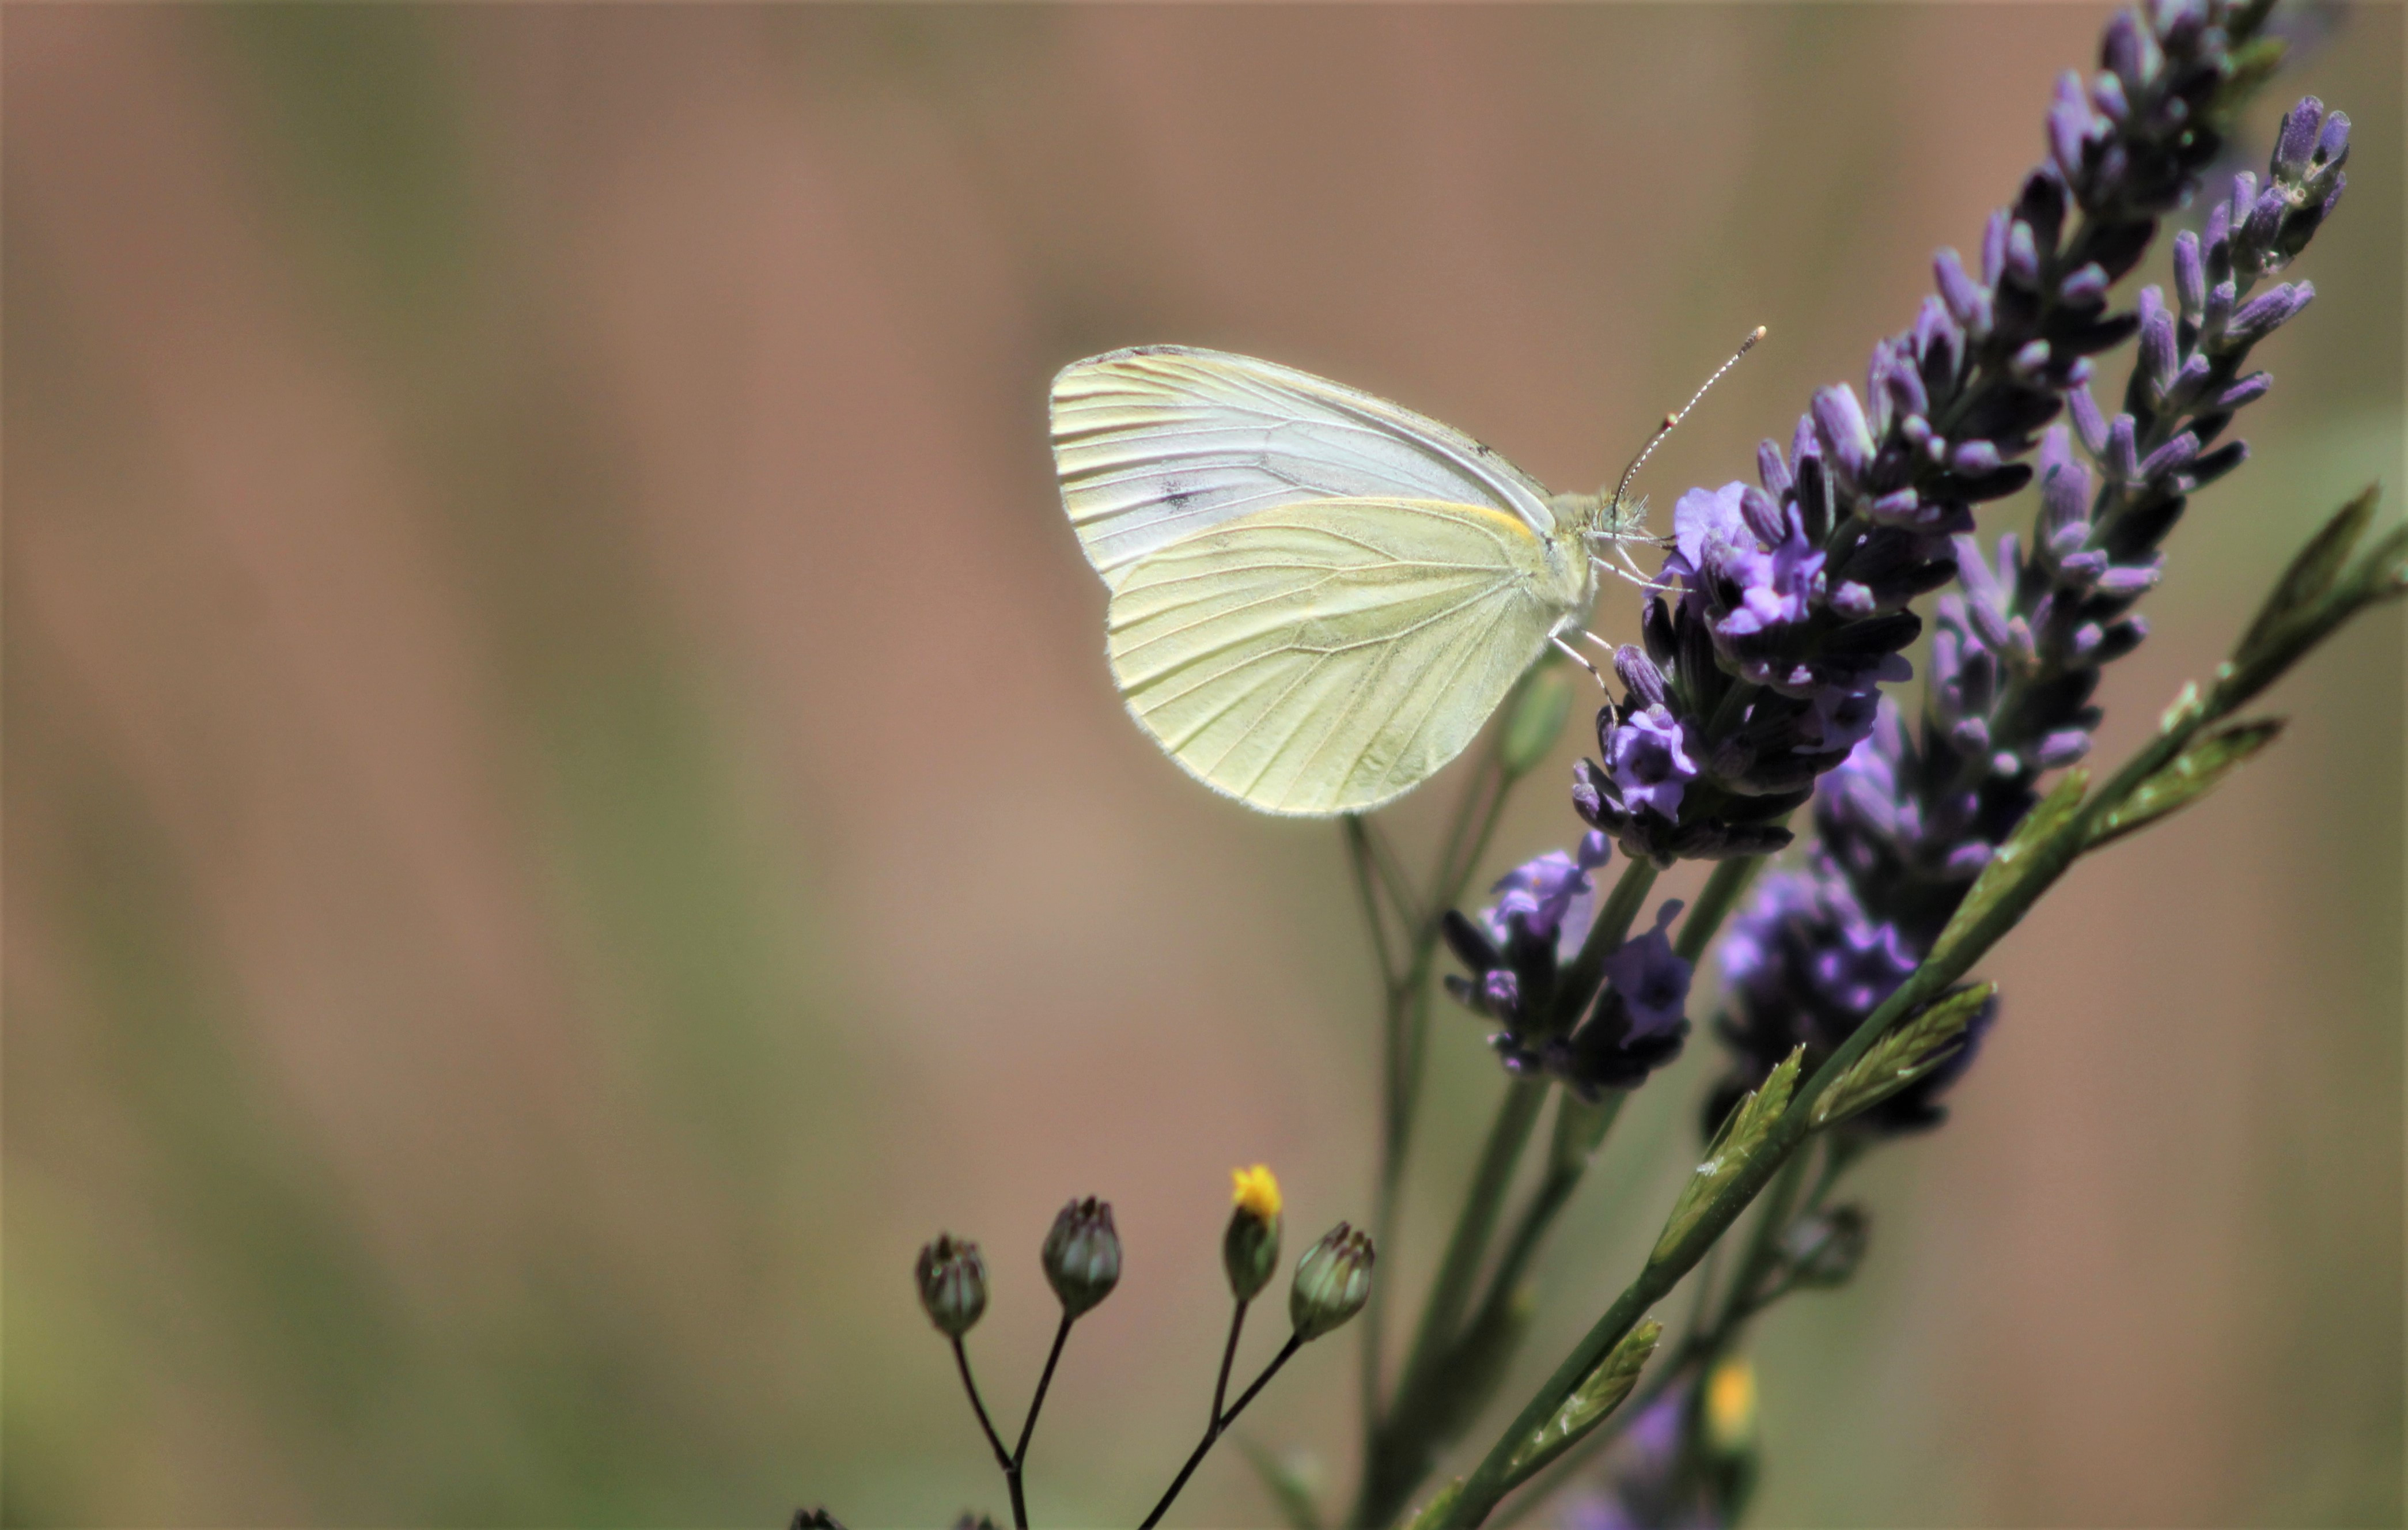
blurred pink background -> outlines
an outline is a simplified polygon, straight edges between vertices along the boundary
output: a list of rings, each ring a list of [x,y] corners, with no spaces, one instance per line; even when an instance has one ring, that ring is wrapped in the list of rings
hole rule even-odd
[[[1043,434],[1046,383],[1067,360],[1134,341],[1222,345],[1326,372],[1462,425],[1559,488],[1593,488],[1753,323],[1772,334],[1649,466],[1655,502],[1748,473],[1754,446],[1914,313],[1936,245],[1966,247],[2036,155],[2054,75],[2090,61],[2103,7],[1555,8],[12,7],[5,49],[6,553],[6,1518],[11,1524],[776,1524],[805,1501],[862,1525],[937,1523],[1003,1494],[908,1278],[918,1244],[945,1228],[985,1244],[996,1302],[970,1343],[994,1408],[1016,1423],[1054,1323],[1035,1249],[1066,1197],[1110,1197],[1128,1249],[1122,1290],[1076,1331],[1031,1461],[1034,1510],[1056,1524],[1133,1522],[1194,1439],[1226,1308],[1216,1251],[1232,1164],[1268,1160],[1287,1187],[1291,1245],[1369,1208],[1374,982],[1332,828],[1255,817],[1193,786],[1126,722],[1101,660],[1102,593],[1062,521]],[[1988,964],[2007,1008],[1950,1125],[1861,1171],[1876,1237],[1863,1280],[1783,1308],[1761,1331],[1766,1524],[2397,1524],[2402,1512],[2402,624],[2396,608],[2348,634],[2272,699],[2295,723],[2276,751],[2204,806],[2085,867]],[[2363,481],[2401,482],[2401,9],[2321,9],[2240,149],[2259,166],[2280,107],[2312,90],[2358,122],[2349,195],[2300,269],[2323,295],[2260,354],[2278,387],[2245,421],[2253,464],[2193,503],[2143,651],[2110,673],[2102,759],[2120,759],[2182,682],[2211,668],[2285,554]],[[1549,1263],[1533,1381],[1634,1268],[1689,1157],[1705,1041],[1633,1105]],[[1416,1287],[1499,1084],[1474,1022],[1441,1003],[1419,1188],[1382,1276]],[[1352,1481],[1353,1337],[1306,1351],[1247,1420],[1249,1435]],[[1496,870],[1577,833],[1563,791],[1581,726],[1505,822]],[[1257,1524],[1271,1509],[1235,1451],[1221,1452],[1173,1523]],[[1445,777],[1391,815],[1422,848],[1455,783]]]

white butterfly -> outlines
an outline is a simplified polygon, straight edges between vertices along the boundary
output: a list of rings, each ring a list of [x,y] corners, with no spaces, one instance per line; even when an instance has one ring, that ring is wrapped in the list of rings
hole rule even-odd
[[[1581,631],[1606,553],[1644,539],[1623,494],[1554,494],[1489,449],[1450,427],[1377,397],[1274,363],[1210,350],[1150,346],[1114,351],[1068,365],[1054,382],[1051,429],[1066,508],[1088,558],[1109,586],[1108,647],[1114,678],[1133,716],[1179,765],[1210,786],[1265,812],[1319,817],[1369,810],[1405,794],[1459,754],[1540,653]]]

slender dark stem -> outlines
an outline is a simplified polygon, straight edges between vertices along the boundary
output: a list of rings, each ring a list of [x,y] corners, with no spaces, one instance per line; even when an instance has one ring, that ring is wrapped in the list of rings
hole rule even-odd
[[[1067,1310],[1058,1327],[1037,1387],[1011,1461],[1016,1470],[1025,1461],[1039,1413],[1074,1319]]]
[[[990,1421],[970,1370],[962,1338],[956,1335],[952,1340],[960,1376],[980,1423],[992,1449],[998,1466],[1010,1472],[1012,1457],[1005,1449]]]
[[[1221,1418],[1230,1374],[1249,1303],[1241,1299],[1236,1302],[1229,1332],[1215,1385],[1210,1417],[1214,1423]]]
[[[1141,1524],[1139,1530],[1154,1530],[1184,1486],[1218,1438],[1305,1342],[1300,1333],[1292,1333],[1287,1342],[1226,1414],[1217,1415],[1166,1492]]]

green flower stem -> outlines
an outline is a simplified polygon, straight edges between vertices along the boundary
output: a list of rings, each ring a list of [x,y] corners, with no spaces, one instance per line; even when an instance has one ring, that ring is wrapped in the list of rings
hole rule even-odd
[[[1370,1228],[1376,1243],[1390,1247],[1411,1145],[1426,1051],[1430,980],[1440,938],[1440,917],[1457,904],[1492,839],[1511,792],[1521,778],[1503,766],[1500,735],[1484,754],[1442,840],[1439,866],[1426,909],[1415,906],[1397,864],[1373,827],[1357,814],[1342,820],[1351,862],[1382,965],[1383,1021],[1383,1089],[1381,1158]],[[1367,1453],[1383,1417],[1385,1281],[1375,1282],[1363,1320],[1360,1383]],[[1384,891],[1407,938],[1402,966],[1394,965],[1373,887],[1376,881]]]
[[[1358,1497],[1349,1523],[1358,1525],[1385,1524],[1400,1511],[1426,1468],[1438,1427],[1452,1411],[1438,1394],[1446,1382],[1467,1308],[1515,1171],[1547,1092],[1541,1083],[1519,1080],[1507,1088],[1432,1287],[1397,1395],[1386,1418],[1370,1430]],[[1556,995],[1555,1023],[1568,1027],[1594,995],[1606,956],[1620,946],[1655,880],[1657,869],[1646,860],[1630,860],[1600,909],[1582,948],[1582,960],[1596,956],[1584,990],[1574,978]],[[1555,1212],[1550,1209],[1532,1233],[1533,1245]],[[1570,1190],[1568,1184],[1559,1192],[1556,1210]],[[1436,907],[1453,907],[1452,897]]]
[[[1601,982],[1605,960],[1621,945],[1657,874],[1653,862],[1631,858],[1601,908],[1572,964],[1559,977],[1554,1001],[1555,1024],[1568,1028],[1593,999]]]
[[[1719,861],[1684,919],[1681,932],[1674,945],[1675,953],[1695,965],[1765,863],[1763,856],[1742,856]]]
[[[992,1423],[971,1373],[962,1337],[957,1335],[951,1337],[958,1372],[982,1428],[990,1445],[998,1466],[1004,1473],[1013,1508],[1016,1528],[1025,1530],[1025,1514],[1018,1469],[1010,1453],[1007,1451]]]
[[[1286,1343],[1226,1414],[1217,1414],[1209,1425],[1203,1437],[1139,1529],[1154,1530],[1218,1438],[1306,1341],[1300,1333],[1292,1333]]]
[[[1040,1410],[1075,1317],[1066,1310],[1058,1327],[1036,1389],[1015,1449],[1007,1465],[1007,1474],[1016,1530],[1027,1530],[1023,1484],[1025,1463]]]
[[[1555,1151],[1552,1151],[1546,1174],[1514,1227],[1490,1281],[1486,1295],[1466,1332],[1478,1332],[1510,1303],[1552,1225],[1578,1186],[1597,1148],[1594,1144],[1569,1151],[1563,1142],[1573,1115],[1570,1095],[1559,1095]],[[1613,1091],[1599,1106],[1605,1120],[1591,1128],[1598,1144],[1602,1141],[1628,1095],[1625,1091]]]
[[[1222,1416],[1228,1381],[1249,1303],[1241,1298],[1235,1303],[1231,1325],[1217,1376],[1210,1416],[1212,1421],[1218,1421]]]
[[[1548,1086],[1543,1080],[1515,1080],[1508,1083],[1428,1295],[1383,1437],[1383,1443],[1398,1442],[1419,1433],[1418,1414],[1456,1337],[1513,1177],[1546,1097]]]

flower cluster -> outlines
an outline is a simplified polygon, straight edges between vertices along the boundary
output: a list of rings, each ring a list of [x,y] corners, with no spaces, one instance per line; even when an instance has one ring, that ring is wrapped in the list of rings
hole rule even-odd
[[[1908,330],[1875,345],[1862,397],[1845,383],[1821,390],[1799,422],[1786,454],[1772,441],[1759,449],[1758,482],[1685,493],[1676,507],[1667,593],[1647,604],[1643,645],[1615,657],[1626,695],[1598,717],[1601,759],[1577,767],[1575,808],[1630,852],[1658,861],[1760,853],[1789,842],[1784,821],[1870,730],[1881,686],[1911,677],[1902,651],[1922,631],[1908,603],[1952,579],[1973,506],[2023,489],[2042,431],[2089,381],[2093,356],[2148,328],[2152,313],[2110,313],[2109,288],[2142,258],[2160,215],[2178,205],[2219,147],[2219,108],[2239,72],[2234,33],[2254,30],[2263,11],[2214,0],[2166,0],[2144,20],[2126,11],[2107,30],[2100,74],[2063,81],[2048,124],[2052,153],[1985,228],[1977,278],[1952,250],[1936,257],[1936,290]],[[2286,131],[2283,209],[2249,210],[2230,268],[2295,252],[2337,192],[2336,154]],[[2194,378],[2178,355],[2165,399],[2220,401],[2240,384],[2213,360]],[[2150,447],[2146,465],[2173,475],[2229,468],[2200,454],[2208,437],[2194,430],[2190,448]],[[2271,293],[2252,305],[2247,336],[2279,321]],[[2204,305],[2194,339],[2214,358],[2229,340],[2210,338]],[[2226,306],[2215,336],[2230,336],[2243,311]],[[2142,420],[2133,445],[2154,434]]]
[[[1491,1039],[1510,1071],[1553,1076],[1592,1102],[1608,1089],[1629,1089],[1679,1054],[1688,1031],[1685,1008],[1692,965],[1673,951],[1668,929],[1684,906],[1675,899],[1659,906],[1653,927],[1620,943],[1603,961],[1604,988],[1584,1015],[1558,1015],[1562,971],[1576,956],[1594,921],[1594,873],[1612,856],[1604,834],[1592,831],[1572,852],[1552,851],[1512,870],[1494,886],[1497,900],[1474,921],[1450,910],[1443,924],[1447,942],[1470,973],[1445,979],[1450,993],[1475,1012],[1504,1024]]]
[[[2174,300],[2148,286],[2134,316],[2141,345],[2119,414],[2108,419],[2081,386],[2070,391],[2071,428],[2049,428],[2039,449],[2040,505],[2029,546],[2010,533],[1986,551],[1970,536],[1956,537],[1957,588],[1940,599],[1923,717],[1913,728],[1886,701],[1870,732],[1823,784],[1813,808],[1818,844],[1800,871],[1770,878],[1726,938],[1727,1008],[1717,1027],[1737,1054],[1728,1097],[1803,1040],[1813,1055],[1842,1043],[1928,951],[1982,867],[2037,800],[2037,779],[2085,755],[2100,714],[2092,701],[2103,665],[2136,649],[2147,630],[2132,608],[2161,575],[2160,545],[2195,491],[2245,461],[2244,443],[2221,439],[2237,411],[2268,392],[2269,375],[2245,370],[2252,347],[2305,307],[2315,293],[2306,282],[2252,290],[2302,250],[2341,194],[2349,121],[2310,96],[2286,115],[2264,184],[2246,171],[2173,246]],[[2110,70],[2088,87],[2064,86],[2051,121],[2056,169],[2077,191],[2101,175],[2104,107],[2123,98],[2136,35],[2128,23],[2109,36]],[[1963,1070],[1989,1017],[1986,1008],[1950,1062],[1864,1118],[1872,1130],[1912,1130],[1941,1119],[1934,1098]]]

